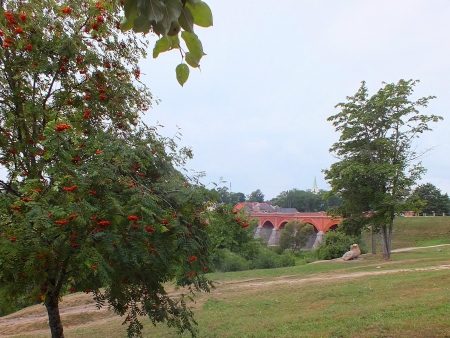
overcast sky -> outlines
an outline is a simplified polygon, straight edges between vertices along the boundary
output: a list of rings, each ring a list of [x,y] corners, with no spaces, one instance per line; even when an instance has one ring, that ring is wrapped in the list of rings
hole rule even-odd
[[[188,168],[207,173],[204,183],[220,181],[220,177],[232,186],[232,191],[248,194],[259,188],[270,199],[289,189],[311,189],[315,176],[320,189],[330,190],[321,171],[337,160],[327,151],[339,137],[327,118],[339,112],[333,107],[357,91],[362,80],[366,81],[370,94],[375,94],[384,81],[390,83],[403,79],[421,79],[415,90],[415,98],[431,95],[438,96],[423,113],[441,115],[445,120],[432,126],[433,131],[422,134],[418,144],[420,149],[435,147],[422,162],[428,170],[422,181],[434,184],[444,192],[450,193],[449,123],[450,87],[450,1],[446,0],[371,0],[315,1],[286,0],[282,1],[252,0],[207,0],[214,14],[214,27],[196,30],[207,54],[201,61],[202,71],[192,70],[188,81],[182,89],[175,79],[175,67],[181,60],[179,52],[173,51],[162,54],[155,60],[150,58],[141,62],[144,81],[161,103],[146,113],[145,122],[154,124],[158,121],[165,126],[161,133],[170,137],[180,127],[183,135],[180,145],[193,147],[194,159],[188,163]],[[150,38],[152,48],[156,39]]]

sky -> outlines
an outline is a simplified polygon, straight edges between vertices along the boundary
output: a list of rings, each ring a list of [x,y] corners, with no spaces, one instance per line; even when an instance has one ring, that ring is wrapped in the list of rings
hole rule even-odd
[[[427,170],[420,183],[432,183],[444,193],[450,193],[450,161],[449,150],[450,112],[450,0],[345,0],[341,1],[325,0],[304,1],[298,0],[271,1],[263,0],[206,0],[213,13],[215,26],[208,28],[196,27],[195,31],[201,40],[206,54],[201,61],[201,71],[192,68],[188,82],[182,88],[176,81],[175,68],[181,61],[180,52],[172,51],[162,54],[156,59],[152,59],[152,48],[157,38],[150,36],[149,58],[142,61],[141,65],[144,82],[161,102],[148,111],[144,119],[150,126],[160,122],[164,127],[159,133],[172,137],[179,127],[182,134],[180,145],[193,147],[194,159],[188,162],[187,169],[207,173],[202,182],[209,186],[220,181],[234,192],[248,194],[259,188],[268,200],[289,189],[311,190],[315,178],[320,189],[330,190],[322,172],[337,160],[328,150],[340,137],[327,118],[339,112],[333,107],[358,91],[361,81],[365,80],[371,96],[385,83],[395,83],[402,79],[420,79],[412,99],[433,95],[437,96],[422,113],[444,116],[443,121],[431,125],[433,131],[422,134],[416,145],[421,150],[431,149],[421,161]]]

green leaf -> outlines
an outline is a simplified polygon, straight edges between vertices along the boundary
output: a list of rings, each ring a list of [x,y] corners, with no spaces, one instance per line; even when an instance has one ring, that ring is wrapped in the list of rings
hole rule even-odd
[[[126,31],[132,29],[134,24],[134,20],[139,13],[139,9],[138,9],[136,0],[125,0],[124,3],[124,10],[125,16],[120,25],[121,25],[121,29],[122,31]]]
[[[135,19],[133,25],[133,30],[135,33],[139,33],[141,32],[145,34],[146,34],[149,32],[150,28],[150,23],[147,18],[146,18],[141,15]]]
[[[181,86],[185,85],[184,84],[187,80],[189,76],[189,67],[185,64],[179,64],[176,68],[176,77]]]
[[[167,35],[170,36],[177,36],[181,29],[181,27],[177,19],[171,23],[168,33],[167,31]]]
[[[199,67],[199,63],[200,59],[196,58],[192,53],[188,52],[185,55],[185,59],[186,63],[188,63],[191,67],[195,68]]]
[[[143,3],[143,7],[144,8],[140,7],[144,13],[144,9],[148,14],[148,17],[149,21],[154,21],[157,23],[163,20],[165,12],[166,12],[166,6],[161,1],[157,0],[140,0],[141,3]]]
[[[195,33],[192,33],[184,31],[181,34],[181,36],[185,42],[187,47],[194,58],[195,57],[199,62],[201,58],[203,55],[207,55],[203,52],[203,49],[201,41],[200,41]]]
[[[178,21],[180,25],[185,31],[193,33],[193,29],[194,19],[191,12],[188,7],[183,7],[183,9],[179,18]]]
[[[139,12],[136,0],[124,0],[124,13],[126,18],[131,21],[137,16]]]
[[[153,32],[159,36],[161,35],[165,36],[167,35],[167,31],[165,27],[163,26],[161,22],[156,23],[155,21],[151,21],[150,24],[151,22]]]
[[[170,22],[172,22],[178,19],[182,12],[183,8],[182,4],[180,0],[169,0],[165,3],[166,5],[167,16]]]
[[[187,0],[187,3],[194,7],[195,7],[198,1],[201,1],[199,0]]]
[[[180,42],[177,34],[174,36],[167,36],[163,37],[156,41],[155,46],[153,50],[153,58],[157,58],[159,54],[170,50],[174,48],[179,48]]]
[[[130,20],[126,17],[124,17],[120,24],[120,27],[122,31],[127,31],[133,28],[134,23],[134,19],[132,20]]]
[[[180,41],[178,35],[173,35],[175,36],[169,36],[167,37],[171,43],[171,49],[177,48],[176,49],[180,48]]]
[[[165,52],[171,49],[172,45],[172,43],[171,39],[167,36],[165,36],[156,41],[155,46],[153,49],[153,58],[157,58],[160,53]]]
[[[186,7],[188,7],[193,15],[194,21],[195,24],[202,27],[209,27],[213,25],[213,19],[212,12],[210,8],[206,3],[202,1],[198,1],[195,5],[196,6],[192,6],[190,3],[186,3]]]

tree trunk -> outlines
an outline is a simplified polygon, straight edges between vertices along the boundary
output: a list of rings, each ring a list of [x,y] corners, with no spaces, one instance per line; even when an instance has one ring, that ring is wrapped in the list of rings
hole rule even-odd
[[[64,338],[63,329],[63,327],[61,321],[59,310],[59,306],[58,297],[53,295],[52,295],[46,303],[46,305],[51,333],[51,337],[54,338]]]
[[[376,255],[376,239],[375,234],[373,230],[373,226],[370,226],[371,233],[372,247],[372,254],[375,255]]]
[[[382,250],[383,254],[382,258],[383,260],[387,260],[390,259],[390,237],[387,232],[387,227],[388,226],[384,225],[380,228],[380,234]]]

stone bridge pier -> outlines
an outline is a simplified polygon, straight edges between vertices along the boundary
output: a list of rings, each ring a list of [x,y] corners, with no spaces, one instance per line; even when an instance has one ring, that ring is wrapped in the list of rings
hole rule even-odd
[[[263,238],[268,246],[275,246],[279,244],[280,232],[284,227],[287,222],[295,220],[313,225],[316,231],[316,235],[313,242],[312,239],[307,247],[314,249],[323,241],[323,236],[328,230],[336,228],[341,219],[328,216],[325,212],[313,213],[269,213],[253,212],[249,215],[251,219],[257,219],[259,224],[255,232],[255,238]]]

